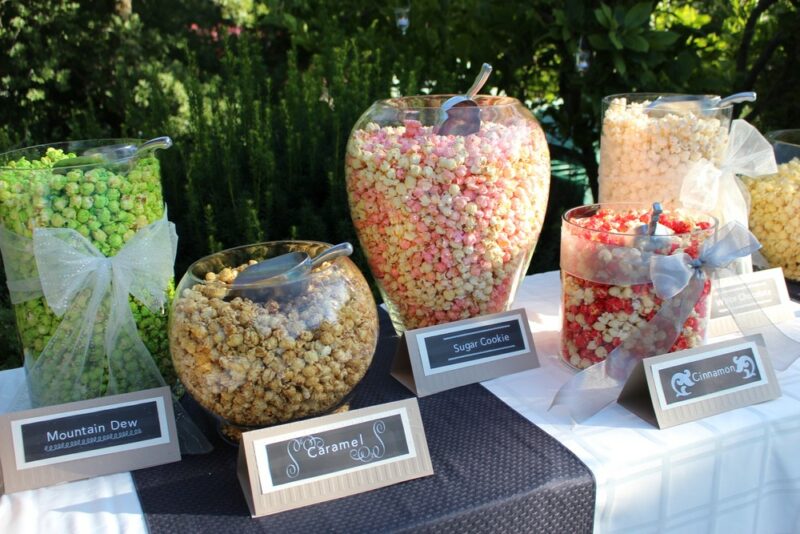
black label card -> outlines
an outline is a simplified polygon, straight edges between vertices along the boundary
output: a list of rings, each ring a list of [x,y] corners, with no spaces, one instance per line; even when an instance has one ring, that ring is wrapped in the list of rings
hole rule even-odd
[[[19,425],[22,437],[25,463],[29,463],[111,447],[120,446],[163,437],[156,399],[143,403],[89,412]]]
[[[504,354],[528,350],[519,320],[513,319],[488,326],[481,326],[464,329],[449,333],[425,337],[424,342],[430,369],[438,369],[456,364],[482,360]]]
[[[290,483],[314,478],[406,455],[410,452],[402,419],[399,413],[323,432],[316,433],[266,445],[268,462],[273,486],[277,487]]]
[[[736,351],[659,369],[656,374],[660,380],[666,406],[692,399],[698,399],[712,394],[755,383],[762,383],[762,376],[759,360],[751,347],[746,347]]]

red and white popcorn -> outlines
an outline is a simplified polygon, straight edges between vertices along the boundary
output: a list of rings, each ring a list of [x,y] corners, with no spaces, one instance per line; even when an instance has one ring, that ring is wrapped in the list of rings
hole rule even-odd
[[[563,320],[561,340],[561,356],[571,366],[582,369],[602,361],[633,332],[642,327],[656,315],[662,306],[662,299],[656,295],[650,279],[650,258],[653,254],[670,255],[683,252],[696,259],[703,241],[714,233],[715,225],[714,217],[690,210],[668,210],[660,218],[658,236],[640,235],[650,218],[650,209],[630,204],[603,204],[572,209],[564,215],[561,250]],[[708,314],[708,297],[711,282],[706,281],[702,294],[692,310],[670,352],[698,346],[704,341]],[[655,344],[656,340],[639,340],[640,345]],[[655,336],[667,334],[658,331]]]
[[[549,189],[549,157],[544,134],[536,122],[520,121],[509,124],[483,121],[479,132],[465,136],[434,134],[434,126],[424,126],[416,120],[405,120],[401,126],[380,126],[374,122],[352,132],[346,156],[347,185],[351,215],[370,266],[396,324],[412,329],[506,310],[528,263],[542,227]]]

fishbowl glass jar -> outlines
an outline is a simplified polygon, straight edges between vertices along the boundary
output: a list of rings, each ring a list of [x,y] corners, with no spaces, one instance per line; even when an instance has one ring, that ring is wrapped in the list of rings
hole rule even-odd
[[[372,360],[378,337],[377,309],[368,284],[354,263],[346,257],[337,257],[298,277],[274,279],[268,278],[236,284],[238,274],[257,262],[292,252],[304,252],[313,257],[329,248],[328,244],[310,241],[276,241],[238,247],[204,257],[191,265],[177,288],[170,319],[170,345],[175,368],[188,393],[223,425],[223,432],[235,440],[237,431],[283,423],[329,412],[341,404],[364,376]]]
[[[348,141],[346,160],[347,189],[352,220],[372,272],[397,332],[503,311],[509,307],[528,266],[541,230],[549,193],[550,172],[548,147],[543,131],[528,109],[515,99],[506,97],[478,96],[474,100],[478,107],[458,108],[474,126],[471,133],[452,133],[443,124],[456,114],[443,114],[442,105],[451,95],[396,98],[375,102],[356,123]]]

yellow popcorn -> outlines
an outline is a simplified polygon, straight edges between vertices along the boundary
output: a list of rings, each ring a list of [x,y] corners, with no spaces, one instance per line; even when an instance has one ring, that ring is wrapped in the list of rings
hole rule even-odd
[[[751,197],[750,229],[763,245],[761,252],[772,267],[782,267],[786,277],[795,280],[800,280],[800,158],[795,158],[787,163],[778,165],[778,173],[757,178],[742,177]]]

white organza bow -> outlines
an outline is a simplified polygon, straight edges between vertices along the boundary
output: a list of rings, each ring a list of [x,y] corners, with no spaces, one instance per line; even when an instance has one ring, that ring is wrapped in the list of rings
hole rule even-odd
[[[149,351],[141,340],[128,300],[130,294],[154,313],[165,305],[177,249],[177,233],[165,214],[163,218],[139,230],[114,257],[107,258],[86,238],[74,230],[62,228],[36,228],[32,240],[2,229],[0,238],[12,301],[16,304],[42,296],[61,322],[35,362],[26,361],[31,398],[37,406],[95,397],[102,393],[110,395],[165,385]],[[102,380],[107,369],[107,386]]]
[[[777,173],[777,167],[772,146],[755,127],[743,120],[737,119],[732,122],[728,143],[724,157],[719,168],[712,162],[702,158],[690,168],[682,183],[680,198],[683,206],[713,213],[719,217],[721,225],[732,220],[747,225],[749,197],[736,175],[759,176]]]

